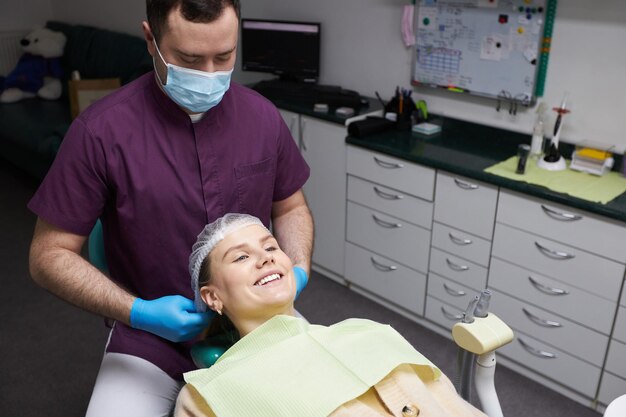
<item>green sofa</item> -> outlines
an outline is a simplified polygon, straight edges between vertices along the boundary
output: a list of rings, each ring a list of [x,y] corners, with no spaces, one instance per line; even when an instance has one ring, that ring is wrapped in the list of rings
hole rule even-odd
[[[0,103],[0,157],[39,179],[44,177],[53,160],[71,121],[67,82],[74,70],[78,70],[83,79],[109,78],[120,78],[122,84],[126,84],[152,69],[152,59],[148,52],[144,39],[135,36],[87,26],[50,21],[46,25],[49,29],[63,32],[67,38],[62,64],[64,71],[64,93],[58,101],[48,101],[37,98],[26,99],[16,103],[6,104]]]

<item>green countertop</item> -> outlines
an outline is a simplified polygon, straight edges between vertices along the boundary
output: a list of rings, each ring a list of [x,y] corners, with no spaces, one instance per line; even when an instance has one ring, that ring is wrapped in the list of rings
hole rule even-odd
[[[518,143],[530,143],[530,135],[505,130],[449,118],[440,118],[434,117],[433,122],[442,125],[442,132],[431,136],[427,136],[410,132],[391,131],[363,138],[347,137],[346,143],[379,152],[427,166],[481,181],[501,187],[580,209],[626,223],[626,192],[605,205],[576,198],[538,186],[511,180],[484,172],[485,168],[516,155]],[[562,154],[568,158],[571,153],[571,146],[564,145]]]
[[[368,105],[358,108],[352,116],[348,117],[339,116],[335,115],[336,107],[331,107],[327,113],[313,112],[313,105],[300,103],[288,100],[272,99],[272,102],[279,108],[290,111],[339,124],[344,125],[347,119],[350,119],[361,115],[370,114],[377,111],[381,111],[383,108],[382,104],[377,99],[365,97],[368,101]]]

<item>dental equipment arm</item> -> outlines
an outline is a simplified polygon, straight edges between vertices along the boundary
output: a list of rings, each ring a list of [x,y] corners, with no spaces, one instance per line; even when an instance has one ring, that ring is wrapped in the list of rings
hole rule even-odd
[[[502,410],[495,389],[494,380],[496,361],[495,350],[511,342],[514,336],[513,331],[500,319],[495,314],[487,312],[491,291],[484,290],[481,295],[470,302],[463,321],[455,324],[452,330],[452,337],[462,351],[477,355],[474,379],[476,390],[484,412],[490,417],[502,417]],[[473,363],[469,364],[464,363],[461,369],[465,374],[461,376],[461,381],[467,382],[469,378],[468,373],[473,369]],[[469,400],[469,389],[459,393],[467,400]],[[471,319],[466,318],[471,315]]]

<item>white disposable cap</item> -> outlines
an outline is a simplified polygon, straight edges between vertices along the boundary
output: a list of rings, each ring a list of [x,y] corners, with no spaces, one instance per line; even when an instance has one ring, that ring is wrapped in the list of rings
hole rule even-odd
[[[189,258],[189,270],[191,277],[191,285],[194,292],[195,299],[194,301],[197,312],[203,312],[207,310],[207,306],[200,296],[199,277],[201,266],[205,259],[218,243],[224,239],[227,235],[244,227],[252,225],[258,225],[268,230],[257,217],[247,214],[229,213],[205,226],[201,233],[198,235],[196,243],[192,246],[192,252]]]

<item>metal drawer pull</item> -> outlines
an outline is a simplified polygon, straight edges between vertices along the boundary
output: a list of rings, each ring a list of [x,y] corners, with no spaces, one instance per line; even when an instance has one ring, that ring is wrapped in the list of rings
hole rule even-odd
[[[479,188],[477,185],[462,181],[456,178],[454,180],[457,186],[463,189],[468,190],[475,190]]]
[[[387,193],[383,191],[381,191],[378,187],[374,186],[373,188],[376,194],[380,197],[384,199],[391,200],[399,200],[404,198],[404,196],[396,194]]]
[[[447,293],[453,296],[458,297],[465,296],[466,294],[467,293],[461,290],[455,290],[451,288],[445,283],[444,282],[443,286]]]
[[[530,276],[528,278],[531,283],[535,288],[544,293],[550,295],[565,295],[569,294],[569,291],[563,289],[555,288],[550,287],[540,283],[534,279],[532,278],[534,277]]]
[[[404,166],[403,164],[395,163],[388,162],[380,160],[378,157],[374,156],[373,158],[378,165],[384,168],[391,169],[403,168]]]
[[[536,241],[535,240],[535,245],[545,254],[555,259],[560,259],[564,260],[571,259],[575,258],[575,255],[564,252],[563,252],[552,250],[542,245]]]
[[[292,115],[291,120],[289,127],[289,129],[292,133],[294,130],[295,125],[298,116],[293,116]]]
[[[463,318],[463,314],[462,313],[456,314],[456,315],[447,311],[443,305],[441,308],[441,310],[442,312],[445,317],[450,320],[455,320],[453,321],[459,320]]]
[[[541,207],[546,214],[553,218],[557,220],[568,221],[574,221],[583,219],[583,217],[579,215],[567,213],[565,212],[560,212],[550,208],[544,205],[541,205]]]
[[[378,262],[371,255],[370,259],[375,268],[381,271],[385,272],[389,272],[397,270],[397,267],[392,265],[390,266],[384,265]]]
[[[472,243],[472,240],[468,239],[463,239],[455,236],[451,233],[449,233],[449,237],[452,242],[459,245],[468,245]]]
[[[303,120],[301,121],[300,138],[302,149],[304,151],[308,151],[308,149],[307,145],[305,141],[305,134],[306,120]]]
[[[558,357],[558,355],[557,354],[541,350],[531,347],[528,343],[524,342],[518,335],[517,339],[524,349],[533,355],[541,358],[548,359],[554,359]]]
[[[560,323],[555,321],[542,319],[536,316],[529,312],[526,308],[522,308],[523,311],[528,318],[536,324],[541,325],[539,326],[550,328],[555,328],[562,327],[564,326]]]
[[[399,223],[393,223],[385,221],[380,219],[374,214],[373,213],[372,217],[377,224],[383,227],[388,228],[400,228],[402,225]]]
[[[446,257],[446,261],[449,267],[454,270],[457,271],[465,271],[469,269],[469,267],[464,265],[459,265],[451,261],[447,258]]]

